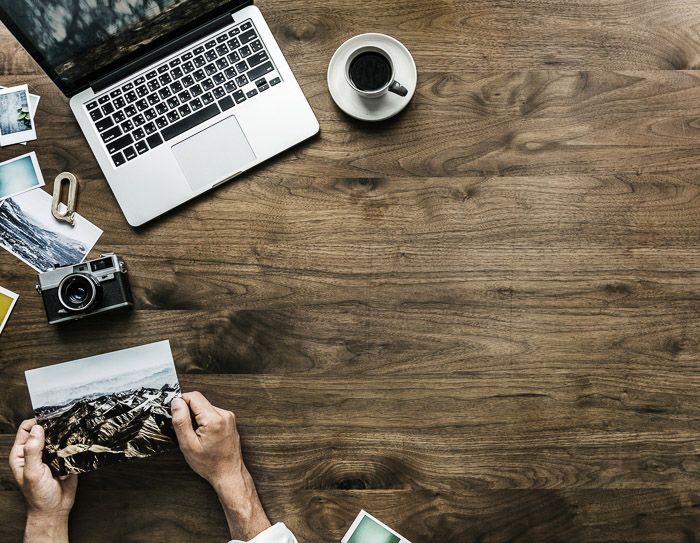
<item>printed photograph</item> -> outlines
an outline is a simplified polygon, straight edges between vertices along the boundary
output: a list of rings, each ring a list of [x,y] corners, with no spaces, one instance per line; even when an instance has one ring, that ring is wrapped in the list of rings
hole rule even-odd
[[[44,186],[45,184],[35,153],[31,153],[0,163],[0,201],[38,187]]]
[[[5,88],[0,90],[0,145],[4,146],[29,141],[36,139],[36,135],[33,120],[33,116],[30,110],[30,105],[29,94],[27,85],[23,85],[17,87]]]
[[[36,418],[45,430],[46,440],[44,459],[55,475],[62,475],[82,473],[131,459],[147,457],[177,447],[170,409],[171,400],[181,395],[169,341],[156,343],[27,371],[25,375]]]
[[[29,97],[30,113],[32,120],[34,120],[40,99],[40,96],[29,93]],[[26,145],[26,142],[20,142],[21,145]],[[0,86],[0,91],[6,87]]]
[[[361,510],[348,531],[342,539],[342,543],[409,543],[409,541],[365,511]]]
[[[1,334],[8,320],[18,298],[18,295],[0,286],[0,334]]]
[[[80,263],[84,260],[102,234],[102,230],[76,213],[74,226],[56,220],[53,216],[51,210],[52,197],[43,190],[37,189],[0,201],[0,246],[8,251],[37,271],[42,272],[54,267]]]

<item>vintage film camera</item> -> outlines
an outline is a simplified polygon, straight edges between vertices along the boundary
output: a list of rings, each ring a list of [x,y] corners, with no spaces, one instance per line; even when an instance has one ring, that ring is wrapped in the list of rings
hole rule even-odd
[[[97,259],[79,264],[58,267],[39,274],[38,278],[37,291],[42,295],[49,324],[81,319],[86,316],[109,311],[119,308],[133,306],[133,301],[129,285],[126,266],[123,260],[113,253],[106,253]]]

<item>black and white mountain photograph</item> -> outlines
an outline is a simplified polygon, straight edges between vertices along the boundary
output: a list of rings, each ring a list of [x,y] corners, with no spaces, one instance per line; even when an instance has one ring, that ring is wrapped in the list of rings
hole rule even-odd
[[[169,341],[155,343],[28,371],[25,374],[36,418],[45,431],[46,441],[44,459],[56,475],[62,475],[82,473],[130,459],[147,457],[176,447],[170,407],[171,400],[181,394]]]
[[[75,225],[59,222],[53,216],[51,210],[52,197],[40,188],[0,201],[0,246],[39,272],[44,272],[53,267],[81,263],[102,234],[102,230],[78,214],[75,217]]]

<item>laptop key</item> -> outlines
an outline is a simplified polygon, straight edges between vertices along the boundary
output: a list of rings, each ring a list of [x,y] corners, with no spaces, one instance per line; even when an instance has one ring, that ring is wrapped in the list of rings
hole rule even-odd
[[[115,123],[119,123],[123,122],[126,118],[126,116],[123,111],[117,111],[113,116]]]
[[[134,84],[138,86],[139,85],[143,85],[141,84],[145,83],[145,77],[142,76],[134,80]]]
[[[163,74],[168,71],[168,66],[166,65],[161,65],[157,70],[159,74]]]
[[[235,77],[237,73],[235,69],[236,68],[230,67],[224,71],[224,76],[225,74],[226,78],[231,79]]]
[[[162,103],[157,104],[155,108],[158,115],[163,115],[168,111],[168,107],[167,104],[160,102]]]
[[[144,126],[145,132],[149,135],[154,133],[155,131],[156,133],[156,127],[154,123],[150,122]]]
[[[176,107],[180,105],[178,98],[174,96],[167,100],[167,104],[170,109],[176,108]]]
[[[121,89],[116,89],[110,93],[110,97],[113,99],[121,95],[122,93]]]
[[[159,80],[162,85],[167,85],[171,83],[172,79],[168,73],[165,73],[159,77]]]
[[[185,87],[189,87],[193,85],[194,85],[195,82],[193,77],[190,75],[186,76],[182,79],[182,85],[183,83]]]
[[[152,120],[157,116],[155,110],[152,108],[145,111],[144,114],[145,119],[148,121]]]
[[[207,79],[201,82],[202,89],[206,91],[210,90],[215,86],[212,80],[211,79]]]
[[[139,155],[143,154],[149,150],[148,146],[145,141],[141,140],[143,141],[138,141],[135,146],[135,148]]]
[[[116,139],[122,135],[122,131],[118,126],[114,126],[114,127],[102,133],[101,136],[104,143],[108,143]]]
[[[237,63],[235,67],[239,74],[240,73],[244,73],[248,68],[248,66],[245,60],[241,61],[242,62]]]
[[[225,58],[221,58],[216,61],[216,66],[219,70],[223,70],[227,68],[229,64],[227,60]]]
[[[134,143],[131,135],[127,134],[107,144],[107,150],[109,154],[113,154]]]
[[[250,44],[250,48],[251,48],[253,52],[257,52],[263,49],[263,46],[260,40],[255,40]]]
[[[104,117],[100,109],[95,109],[91,111],[90,112],[90,116],[94,122]]]
[[[257,79],[262,76],[274,70],[274,68],[271,62],[266,62],[259,65],[254,68],[247,73],[248,77],[253,80]]]
[[[195,81],[200,81],[206,77],[206,76],[203,70],[202,71],[201,69],[194,72],[194,78],[197,80]]]
[[[240,59],[240,57],[238,53],[236,52],[232,52],[234,53],[230,53],[227,57],[230,63],[231,62],[233,64],[239,61]]]
[[[194,112],[204,107],[202,102],[199,98],[196,98],[190,102],[190,106]]]
[[[148,108],[148,104],[146,100],[144,99],[142,99],[135,103],[135,104],[138,110],[141,111],[142,111]]]
[[[212,78],[213,82],[218,85],[223,84],[226,79],[223,73],[216,73]]]
[[[224,86],[225,90],[229,93],[233,93],[236,89],[237,88],[234,82],[232,81],[228,81]]]
[[[249,46],[246,45],[240,49],[239,48],[239,52],[243,58],[247,57],[252,54],[252,52]]]
[[[136,141],[141,140],[145,138],[145,132],[143,128],[139,128],[133,131],[132,135]]]
[[[126,133],[131,131],[134,127],[133,122],[129,120],[127,120],[120,125],[123,132]]]
[[[139,87],[136,89],[136,92],[139,97],[143,97],[147,95],[149,92],[148,88],[144,85]]]
[[[110,101],[110,97],[108,95],[104,95],[99,98],[98,101],[99,104],[102,105]]]
[[[205,43],[205,45],[206,49],[210,49],[216,46],[216,40],[213,39]]]
[[[202,101],[204,105],[206,105],[211,104],[214,100],[212,94],[208,92],[201,96]]]
[[[220,113],[219,107],[215,104],[210,104],[210,105],[192,114],[176,123],[169,126],[162,130],[162,136],[167,141],[172,139],[185,132],[214,117]]]
[[[227,96],[222,99],[218,101],[218,103],[222,111],[226,111],[234,106],[234,102],[232,98],[229,96]]]
[[[131,91],[130,91],[125,94],[126,101],[129,103],[132,103],[136,101],[138,98],[135,92]]]
[[[215,39],[217,39],[217,43],[222,43],[227,40],[227,38],[226,34],[221,34]]]
[[[225,96],[226,93],[222,87],[216,87],[218,88],[214,89],[213,94],[214,98],[218,100]]]
[[[191,100],[192,96],[190,92],[186,90],[177,95],[181,103],[185,103]]]
[[[198,84],[191,86],[189,90],[193,98],[194,97],[198,96],[203,93],[202,87]]]
[[[177,82],[173,83],[170,87],[173,93],[177,93],[181,92],[183,88],[183,84],[182,81],[175,81]]]
[[[154,134],[150,136],[146,139],[146,140],[148,144],[151,148],[152,149],[162,144],[163,140],[159,134]]]
[[[130,90],[133,89],[134,85],[132,82],[130,82],[122,86],[122,90],[125,92]]]
[[[217,54],[217,55],[222,56],[228,53],[229,52],[228,47],[224,44],[220,44],[215,50]]]
[[[257,34],[256,34],[255,30],[251,29],[243,33],[239,36],[241,43],[245,44],[254,39],[257,38]]]
[[[167,114],[167,118],[169,122],[169,123],[173,123],[177,122],[180,118],[177,112],[178,111],[172,110]]]
[[[245,93],[241,90],[239,90],[232,94],[234,101],[238,104],[246,100]]]
[[[181,60],[177,58],[170,61],[169,65],[172,69],[173,68],[180,65],[181,64]]]
[[[202,54],[205,50],[205,48],[204,46],[200,46],[198,47],[193,50],[194,55],[198,55]]]
[[[156,70],[152,70],[146,74],[146,77],[149,81],[157,76],[157,72]]]
[[[207,63],[206,59],[202,56],[197,56],[194,60],[194,64],[196,68],[199,68],[203,66]]]
[[[116,167],[123,165],[126,161],[122,153],[118,152],[111,157]]]
[[[247,93],[247,97],[250,98],[251,98],[258,94],[258,90],[257,89],[253,89]]]
[[[86,107],[87,110],[90,111],[94,109],[98,106],[98,102],[95,101],[88,104]]]
[[[242,87],[248,83],[248,79],[247,79],[246,75],[242,75],[238,77],[237,77],[235,81],[238,86],[241,87]]]
[[[216,67],[213,63],[208,65],[204,68],[204,72],[205,71],[207,76],[210,76],[218,71]]]
[[[188,52],[181,57],[183,61],[187,61],[193,58],[193,54],[192,52]]]
[[[161,85],[160,84],[157,80],[153,80],[148,82],[148,89],[152,92],[153,92],[159,89]]]
[[[195,70],[195,68],[194,64],[190,61],[186,62],[185,62],[182,67],[185,73],[190,73]]]
[[[113,103],[115,107],[115,108],[119,109],[123,108],[126,104],[125,98],[121,97],[116,98]]]
[[[249,66],[252,68],[269,59],[268,54],[264,51],[254,54],[247,59]]]
[[[165,128],[168,124],[168,120],[164,117],[160,117],[155,121],[156,123],[157,128],[161,129]]]
[[[205,55],[205,57],[208,62],[210,62],[214,61],[217,57],[218,56],[214,50],[210,50],[212,51],[208,51]]]
[[[137,112],[135,107],[132,104],[124,109],[124,113],[129,117],[135,116]]]
[[[149,104],[153,106],[154,105],[158,104],[160,101],[160,99],[156,93],[149,95],[147,99]]]
[[[144,124],[146,121],[143,115],[139,114],[133,118],[134,125],[137,127],[138,127]]]
[[[114,126],[114,122],[111,117],[106,117],[95,123],[95,126],[99,132],[102,132],[113,126]]]
[[[262,92],[270,88],[268,84],[265,84],[259,87],[258,88],[259,91]]]
[[[161,100],[164,100],[168,98],[172,95],[172,93],[169,88],[165,87],[158,91],[158,94]]]
[[[132,160],[137,157],[137,154],[135,150],[132,146],[128,146],[130,147],[126,147],[123,151],[124,155],[127,160]]]
[[[238,49],[236,48],[240,47],[240,43],[239,39],[234,37],[234,38],[229,41],[228,44],[228,45],[231,50]]]
[[[183,76],[183,72],[181,68],[179,67],[177,67],[171,71],[171,75],[173,79],[179,79]]]
[[[114,106],[110,103],[106,104],[102,107],[102,110],[105,115],[109,115],[115,111],[115,110]]]
[[[252,28],[252,23],[248,21],[244,23],[239,27],[241,31],[244,31],[249,29]]]
[[[181,116],[182,117],[186,117],[186,116],[191,114],[192,112],[191,107],[190,109],[189,105],[186,104],[181,106],[178,109],[178,111]]]
[[[240,34],[241,31],[240,28],[235,28],[229,32],[229,36],[232,37],[236,36],[236,35]]]

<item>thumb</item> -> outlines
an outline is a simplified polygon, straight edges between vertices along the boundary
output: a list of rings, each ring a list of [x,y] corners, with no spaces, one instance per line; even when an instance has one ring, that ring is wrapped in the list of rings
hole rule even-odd
[[[191,448],[196,437],[192,425],[190,410],[185,401],[178,397],[172,400],[171,405],[172,419],[173,425],[180,447]]]
[[[30,431],[30,435],[24,446],[24,458],[25,462],[24,471],[24,476],[29,480],[37,480],[41,478],[44,470],[42,458],[42,452],[44,448],[44,429],[39,425],[34,425]]]

